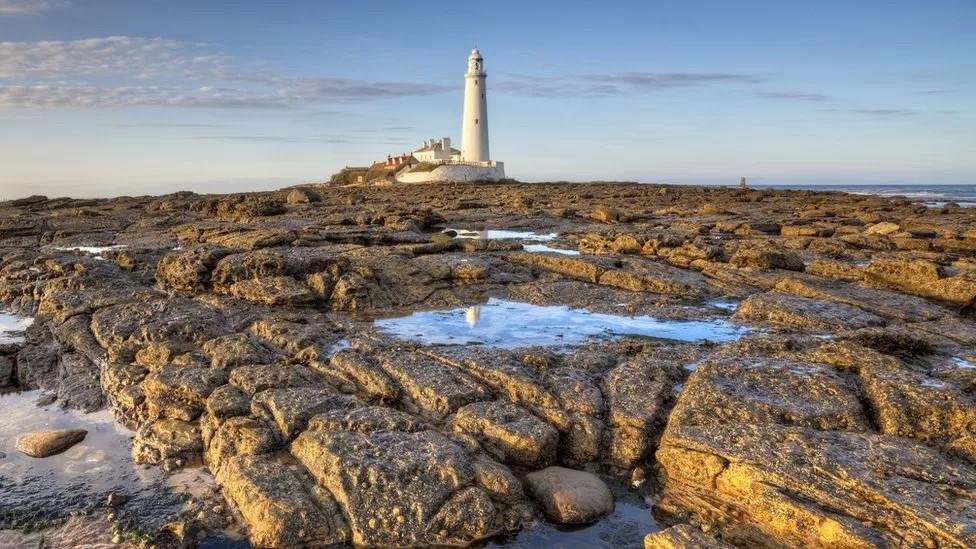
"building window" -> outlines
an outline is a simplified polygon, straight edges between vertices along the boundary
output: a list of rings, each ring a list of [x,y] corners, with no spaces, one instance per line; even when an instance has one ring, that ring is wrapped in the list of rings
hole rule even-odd
[[[479,119],[475,119],[474,121],[477,126],[479,122]]]
[[[483,92],[481,95],[482,100],[483,99],[485,99],[485,95]]]

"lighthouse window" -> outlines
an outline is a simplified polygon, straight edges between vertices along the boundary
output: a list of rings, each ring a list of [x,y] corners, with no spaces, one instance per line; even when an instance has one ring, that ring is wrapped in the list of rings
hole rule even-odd
[[[477,126],[479,122],[479,119],[475,119],[474,121]]]

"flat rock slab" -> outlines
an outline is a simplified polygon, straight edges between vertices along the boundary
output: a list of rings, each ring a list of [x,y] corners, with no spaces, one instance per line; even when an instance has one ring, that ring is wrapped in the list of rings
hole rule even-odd
[[[908,439],[865,433],[854,433],[775,425],[721,425],[669,428],[656,455],[667,483],[662,508],[680,507],[709,522],[717,520],[726,539],[751,539],[751,546],[822,547],[874,547],[897,546],[938,547],[973,547],[976,543],[976,498],[973,494],[976,478],[972,468],[947,458],[929,446]]]
[[[699,366],[688,379],[669,418],[669,429],[682,425],[717,426],[742,423],[758,424],[773,423],[805,426],[823,430],[870,431],[870,426],[860,403],[856,384],[842,376],[832,366],[800,361],[752,357],[716,357]]]
[[[494,534],[496,510],[485,491],[474,486],[475,476],[472,464],[465,451],[441,434],[431,431],[408,433],[395,431],[368,433],[310,430],[301,434],[291,445],[290,450],[321,486],[333,494],[343,509],[351,531],[351,540],[356,546],[391,547],[445,545],[463,545]]]
[[[87,434],[87,430],[79,429],[61,429],[41,432],[37,432],[22,436],[17,442],[16,446],[19,451],[31,457],[42,458],[62,453],[83,440]]]
[[[505,401],[474,402],[458,410],[454,423],[455,430],[474,436],[505,461],[533,468],[548,465],[555,461],[559,434],[557,430],[520,407]]]
[[[739,319],[766,322],[777,326],[820,331],[835,331],[885,325],[886,321],[880,317],[847,304],[817,299],[789,295],[777,292],[768,292],[751,296],[740,304],[735,315]]]
[[[597,476],[588,472],[560,467],[550,467],[526,475],[525,481],[530,493],[539,502],[548,518],[555,522],[563,524],[579,524],[593,522],[613,511],[614,507],[613,496],[606,484]]]
[[[680,524],[655,533],[648,534],[644,539],[644,549],[730,549],[731,547],[697,528],[687,524]]]

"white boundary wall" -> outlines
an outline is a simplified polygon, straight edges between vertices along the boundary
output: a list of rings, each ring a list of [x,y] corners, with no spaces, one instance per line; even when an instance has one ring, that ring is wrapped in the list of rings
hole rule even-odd
[[[491,162],[490,165],[452,164],[445,164],[430,171],[420,172],[409,172],[397,174],[396,179],[398,183],[418,183],[445,182],[464,183],[482,181],[498,181],[505,178],[503,162]]]

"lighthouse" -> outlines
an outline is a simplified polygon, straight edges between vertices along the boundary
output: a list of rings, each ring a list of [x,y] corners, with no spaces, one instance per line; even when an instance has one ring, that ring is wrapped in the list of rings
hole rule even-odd
[[[486,74],[484,70],[484,61],[478,49],[473,49],[468,58],[468,64],[465,76],[465,83],[462,128],[461,159],[464,162],[484,162],[489,160],[489,146],[486,89]]]
[[[489,150],[486,87],[486,74],[484,70],[484,61],[478,49],[473,49],[468,56],[465,78],[461,142],[461,151],[451,147],[451,140],[447,137],[425,140],[422,148],[413,151],[410,161],[404,162],[394,176],[396,183],[422,183],[437,182],[470,183],[500,181],[506,179],[504,163],[490,159]]]

